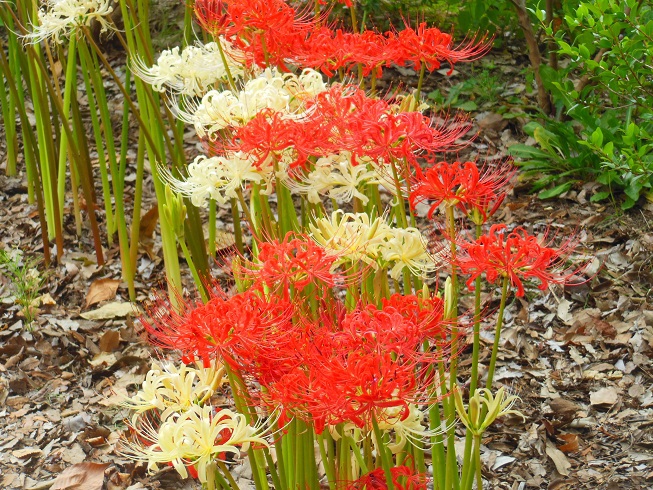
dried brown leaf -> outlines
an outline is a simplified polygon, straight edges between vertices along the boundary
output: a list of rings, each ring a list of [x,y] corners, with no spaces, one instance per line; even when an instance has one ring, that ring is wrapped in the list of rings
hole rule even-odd
[[[84,462],[75,464],[62,472],[56,479],[50,490],[102,490],[104,483],[104,473],[109,464],[103,464],[88,462]]]
[[[151,239],[155,230],[159,215],[158,211],[158,207],[155,205],[141,217],[141,220],[139,230],[140,239]]]
[[[85,308],[98,303],[115,298],[119,286],[121,281],[119,280],[107,278],[94,280],[91,285],[86,296]]]
[[[124,317],[131,314],[132,315],[136,314],[138,310],[135,306],[127,302],[113,302],[103,305],[101,308],[80,314],[81,317],[88,320],[99,320],[110,319],[118,317]]]
[[[619,394],[615,387],[606,387],[600,389],[597,391],[590,394],[590,403],[595,406],[600,405],[613,405],[619,401]]]
[[[553,462],[557,470],[560,475],[565,476],[569,475],[570,471],[572,465],[567,458],[564,453],[557,448],[555,446],[551,441],[547,440],[545,452]]]
[[[99,347],[102,352],[111,352],[115,351],[118,347],[120,343],[120,332],[112,330],[108,330],[101,338],[99,343]]]
[[[563,441],[564,441],[564,444],[558,446],[558,449],[564,453],[570,453],[575,452],[579,450],[579,438],[577,434],[561,434],[557,437]]]

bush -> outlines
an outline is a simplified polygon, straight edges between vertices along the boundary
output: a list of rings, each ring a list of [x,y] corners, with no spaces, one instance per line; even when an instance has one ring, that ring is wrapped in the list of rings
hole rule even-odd
[[[546,88],[550,91],[556,110],[556,120],[548,119],[541,128],[532,124],[527,129],[540,145],[540,150],[517,145],[511,149],[512,154],[526,160],[523,166],[527,173],[545,175],[536,181],[536,190],[555,182],[557,187],[543,191],[541,197],[552,197],[568,190],[575,181],[594,179],[606,188],[593,196],[593,200],[606,199],[616,191],[624,193],[623,210],[632,207],[642,195],[650,193],[653,187],[653,80],[650,74],[653,57],[653,7],[637,1],[596,0],[591,2],[581,2],[576,9],[566,4],[564,18],[568,31],[547,26],[546,31],[556,42],[558,55],[565,56],[569,62],[558,69],[542,65],[541,72]],[[539,20],[544,20],[544,14],[537,11]]]

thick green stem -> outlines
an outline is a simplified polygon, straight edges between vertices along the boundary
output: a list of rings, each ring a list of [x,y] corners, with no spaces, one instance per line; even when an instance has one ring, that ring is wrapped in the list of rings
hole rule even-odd
[[[68,49],[68,57],[66,63],[66,67],[65,82],[63,100],[63,114],[60,116],[63,120],[63,124],[68,124],[68,120],[70,116],[70,111],[71,99],[74,91],[76,97],[77,89],[77,39],[75,35],[71,35]],[[58,167],[58,184],[57,191],[60,198],[58,213],[63,219],[63,196],[65,195],[66,179],[66,158],[69,153],[68,141],[66,132],[62,130],[60,139]],[[74,156],[70,151],[70,165],[73,166]],[[89,93],[87,98],[91,99],[92,95]],[[73,193],[77,190],[73,189]]]
[[[388,450],[384,443],[383,434],[379,428],[376,418],[373,415],[372,420],[373,429],[377,443],[377,448],[386,480],[387,490],[393,490],[395,488],[391,471],[392,465],[391,457],[388,453]]]

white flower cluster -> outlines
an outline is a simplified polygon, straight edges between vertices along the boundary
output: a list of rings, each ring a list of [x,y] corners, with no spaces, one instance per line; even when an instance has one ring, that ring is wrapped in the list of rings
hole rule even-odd
[[[103,33],[112,27],[107,18],[113,11],[112,0],[47,0],[43,9],[38,11],[38,25],[33,26],[33,31],[25,36],[28,41],[37,43],[47,39],[52,39],[57,43],[61,43],[63,38],[67,38],[80,26],[90,26],[94,20],[100,24]]]
[[[391,278],[399,279],[404,268],[408,268],[413,275],[424,276],[435,270],[435,262],[426,249],[422,235],[418,229],[410,227],[404,229],[391,227],[382,216],[373,220],[366,213],[345,213],[341,209],[333,212],[330,218],[318,218],[315,224],[309,227],[314,240],[326,249],[328,253],[337,257],[335,265],[356,262],[362,262],[376,269],[389,266]]]
[[[165,419],[172,413],[188,409],[193,404],[208,400],[215,390],[226,382],[225,371],[222,365],[211,366],[207,368],[184,365],[178,368],[172,362],[161,365],[154,363],[146,376],[141,389],[131,398],[124,401],[122,405],[134,411],[133,423],[142,413],[155,409],[159,410],[161,419]]]
[[[273,168],[269,162],[259,162],[253,157],[241,152],[235,152],[221,156],[207,157],[202,155],[197,157],[187,168],[188,176],[185,180],[177,180],[164,170],[162,174],[173,190],[190,199],[195,206],[203,206],[210,198],[222,205],[228,204],[230,200],[238,198],[238,191],[250,183],[258,183],[270,187],[273,174]]]
[[[199,137],[213,139],[218,131],[228,127],[238,127],[248,122],[264,109],[270,109],[289,117],[300,118],[306,115],[305,101],[326,90],[327,86],[319,73],[311,69],[306,69],[298,76],[291,73],[282,73],[275,69],[268,68],[257,77],[247,81],[240,92],[211,90],[204,95],[196,107],[189,103],[184,107],[177,107],[177,114],[180,119],[194,126]]]
[[[362,161],[357,165],[352,165],[351,154],[347,152],[338,154],[319,158],[310,172],[298,178],[294,175],[285,179],[284,183],[294,192],[305,195],[310,202],[316,204],[321,202],[321,196],[326,195],[340,203],[349,202],[354,198],[358,198],[363,204],[367,204],[369,198],[362,192],[365,184],[379,184],[378,172]]]
[[[187,477],[191,466],[201,483],[205,483],[214,477],[210,467],[224,452],[239,455],[241,451],[246,451],[252,443],[259,445],[269,446],[263,438],[263,425],[249,426],[244,415],[225,409],[217,410],[208,402],[214,391],[226,381],[223,366],[219,365],[207,368],[183,366],[177,369],[172,365],[161,367],[155,364],[148,374],[141,390],[131,399],[122,404],[137,411],[132,420],[132,428],[136,434],[133,441],[123,441],[119,451],[128,457],[147,462],[149,471],[158,471],[159,464],[172,464],[182,477]],[[157,410],[156,416],[150,415],[149,410]]]
[[[378,419],[378,426],[381,431],[387,433],[394,432],[394,438],[382,442],[394,455],[403,450],[407,442],[417,447],[422,447],[429,444],[433,437],[442,432],[438,429],[430,430],[421,424],[425,415],[415,404],[408,404],[409,413],[407,418],[404,413],[404,407],[392,407],[380,409],[380,413],[376,415]],[[329,430],[334,440],[339,440],[343,434],[353,438],[357,443],[365,436],[365,432],[360,430],[354,423],[346,423],[341,428],[334,426],[329,426]],[[367,431],[375,447],[379,447],[372,427],[368,427]]]
[[[219,46],[216,41],[205,44],[190,45],[181,50],[178,46],[162,52],[153,66],[147,67],[142,60],[136,60],[133,67],[134,73],[153,87],[157,91],[162,92],[167,89],[174,93],[191,96],[201,96],[217,82],[224,82],[228,77]],[[220,39],[229,72],[234,79],[242,77],[244,73],[243,65],[237,62],[238,56],[238,51],[227,43],[224,39]]]
[[[210,465],[224,453],[239,455],[241,451],[247,451],[250,445],[269,446],[263,437],[263,426],[250,426],[246,421],[245,415],[226,409],[215,411],[211,405],[193,405],[185,411],[173,413],[155,428],[152,424],[145,423],[136,429],[141,443],[124,442],[120,452],[133,459],[147,462],[149,471],[155,472],[159,470],[159,464],[171,464],[184,479],[189,475],[188,466],[193,467],[200,482],[205,484],[212,476]]]

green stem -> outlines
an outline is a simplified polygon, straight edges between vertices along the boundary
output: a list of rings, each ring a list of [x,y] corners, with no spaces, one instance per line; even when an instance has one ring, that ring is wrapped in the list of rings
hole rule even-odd
[[[481,312],[481,278],[480,276],[475,279],[475,312],[473,330],[473,348],[470,387],[470,397],[474,394],[478,385],[478,375],[480,347],[480,334]],[[475,230],[476,238],[478,239],[482,232],[482,226],[477,224]]]
[[[77,94],[77,40],[75,35],[71,35],[68,49],[68,57],[66,63],[66,69],[63,102],[63,113],[61,116],[65,121],[66,125],[70,116],[70,108],[73,89]],[[68,142],[66,133],[62,131],[60,141],[58,167],[58,196],[65,196],[66,176],[66,158],[69,153]],[[59,204],[58,212],[63,218],[63,198]],[[71,152],[70,157],[70,164],[73,166],[74,156]],[[90,101],[91,95],[89,92],[88,97]]]
[[[336,490],[336,479],[335,468],[331,452],[329,450],[331,445],[331,441],[326,439],[324,433],[316,435],[317,437],[320,454],[327,478],[327,482],[330,490]]]
[[[79,55],[84,83],[86,89],[96,149],[98,157],[98,164],[100,172],[105,212],[107,238],[109,246],[113,246],[113,234],[114,230],[113,211],[111,203],[111,186],[109,182],[109,172],[107,166],[107,156],[102,145],[103,139],[102,130],[98,116],[99,112],[98,106],[101,102],[98,89],[95,83],[95,79],[91,80],[90,73],[94,73],[95,69],[91,65],[87,57],[88,51],[80,48]],[[65,138],[62,134],[62,143]],[[96,104],[96,97],[99,99]]]
[[[377,441],[377,450],[381,459],[381,463],[384,473],[388,490],[394,490],[395,486],[393,480],[391,471],[392,465],[391,458],[388,454],[388,450],[384,443],[383,434],[380,429],[374,415],[372,419],[373,430]]]
[[[426,64],[422,63],[421,66],[416,95],[416,102],[418,106],[419,106],[421,98],[421,94],[425,73],[425,65]]]
[[[500,340],[501,330],[503,322],[505,307],[508,294],[509,277],[505,275],[502,284],[501,299],[497,321],[495,331],[495,336],[492,351],[490,363],[488,370],[488,377],[486,385],[487,389],[491,389],[494,376],[498,351]]]

